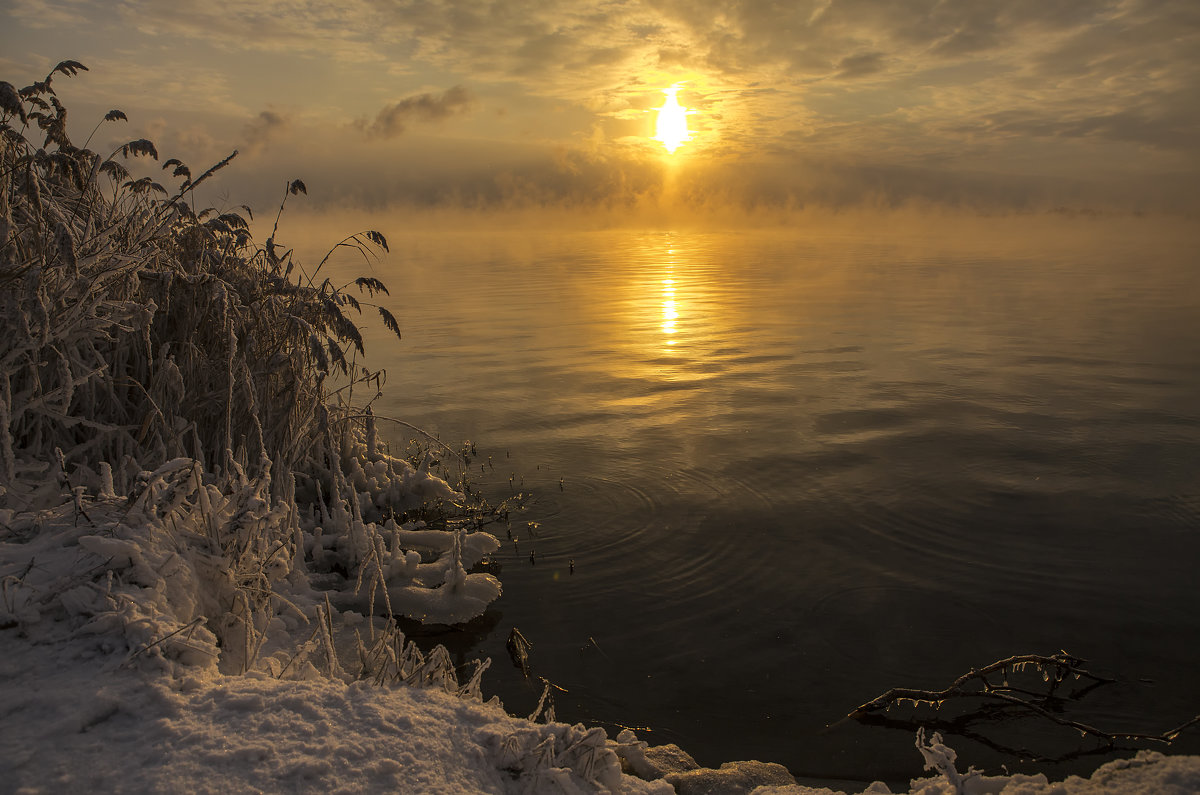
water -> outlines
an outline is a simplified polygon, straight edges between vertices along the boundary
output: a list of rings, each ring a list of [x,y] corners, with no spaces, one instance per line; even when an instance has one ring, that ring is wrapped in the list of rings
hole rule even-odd
[[[377,328],[367,340],[372,364],[388,368],[388,383],[375,409],[478,448],[475,475],[493,494],[531,490],[537,502],[515,519],[500,556],[505,595],[475,631],[442,637],[461,655],[494,657],[487,683],[514,713],[529,712],[541,690],[508,665],[503,642],[514,625],[532,641],[535,673],[559,685],[558,719],[638,727],[651,743],[677,742],[707,765],[745,757],[777,761],[803,776],[903,780],[921,772],[910,732],[841,721],[846,712],[893,686],[944,687],[958,674],[1011,654],[1069,651],[1121,680],[1090,695],[1076,717],[1115,730],[1163,731],[1200,712],[1200,609],[1194,575],[1200,542],[1200,277],[1195,235],[1163,236],[1150,223],[1065,220],[1051,226],[997,220],[965,230],[846,227],[842,231],[391,233],[393,254],[378,270],[406,336],[400,344]],[[1017,733],[1019,745],[1060,754],[1092,744],[1037,722],[983,731]],[[965,764],[1021,766],[965,738],[951,738]],[[1026,765],[1053,773],[1094,768],[1096,756],[1071,766]]]

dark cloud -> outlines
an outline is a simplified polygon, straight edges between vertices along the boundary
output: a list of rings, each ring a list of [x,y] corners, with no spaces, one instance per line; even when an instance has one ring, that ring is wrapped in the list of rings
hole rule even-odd
[[[404,133],[410,124],[417,122],[426,123],[440,121],[466,111],[473,102],[473,98],[466,88],[459,84],[439,94],[427,93],[411,96],[383,108],[369,125],[364,125],[365,130],[373,137],[394,138]]]
[[[882,53],[876,52],[868,52],[845,57],[839,62],[837,77],[841,79],[857,78],[874,74],[884,70],[884,57]]]
[[[1159,115],[1140,109],[1131,109],[1108,113],[1078,113],[1069,117],[1023,112],[995,113],[987,119],[987,128],[992,132],[1026,137],[1099,138],[1117,142],[1133,143],[1153,148],[1187,150],[1195,149],[1196,131],[1200,126],[1200,96],[1189,104],[1176,106],[1172,112]]]
[[[288,126],[288,121],[285,117],[273,110],[268,109],[262,111],[243,127],[243,133],[245,140],[245,149],[252,154],[262,150],[266,145],[279,136]]]

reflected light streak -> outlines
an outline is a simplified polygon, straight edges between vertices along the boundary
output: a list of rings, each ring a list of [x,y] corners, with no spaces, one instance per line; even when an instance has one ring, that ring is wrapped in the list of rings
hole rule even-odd
[[[731,318],[743,322],[738,315],[718,312],[724,304],[723,294],[725,273],[717,267],[707,247],[708,237],[685,238],[674,232],[649,233],[623,241],[627,268],[612,275],[616,302],[614,315],[609,316],[614,336],[604,342],[614,353],[612,364],[615,373],[633,390],[614,404],[626,407],[666,406],[683,400],[684,391],[700,387],[718,377],[723,369],[719,361],[727,355],[719,349],[729,337]]]
[[[674,345],[676,341],[672,336],[676,330],[676,322],[678,318],[677,304],[675,298],[674,279],[667,278],[663,280],[662,323],[662,331],[668,337],[665,341],[667,345]]]

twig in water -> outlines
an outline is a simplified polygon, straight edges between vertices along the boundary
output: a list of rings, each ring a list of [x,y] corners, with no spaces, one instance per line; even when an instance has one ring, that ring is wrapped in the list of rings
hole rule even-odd
[[[506,647],[515,667],[520,668],[526,679],[530,676],[530,665],[528,655],[532,645],[515,626],[511,631],[506,643]]]
[[[1085,723],[1067,718],[1047,708],[1062,700],[1054,695],[1058,686],[1070,676],[1092,680],[1091,684],[1067,697],[1076,698],[1098,686],[1116,681],[1095,675],[1082,667],[1085,661],[1064,651],[1051,655],[1018,655],[1000,660],[980,669],[974,669],[958,677],[945,689],[938,691],[907,688],[893,688],[849,713],[848,717],[864,722],[873,722],[877,713],[905,701],[918,705],[924,703],[939,708],[943,702],[952,699],[970,698],[1023,710],[1102,741],[1110,748],[1119,740],[1170,744],[1186,729],[1200,722],[1198,715],[1170,730],[1157,734],[1139,732],[1107,731]],[[1019,672],[1030,665],[1040,670],[1047,687],[1045,694],[1010,686],[1008,682],[1008,671]],[[1001,672],[1003,679],[1001,685],[990,682],[987,676]],[[967,689],[970,684],[977,684],[979,689]]]

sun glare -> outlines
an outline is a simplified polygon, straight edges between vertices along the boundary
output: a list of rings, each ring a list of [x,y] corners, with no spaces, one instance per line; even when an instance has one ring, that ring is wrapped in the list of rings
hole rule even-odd
[[[678,84],[663,90],[665,97],[664,103],[658,110],[655,140],[660,141],[669,153],[673,153],[684,143],[690,139],[691,135],[687,126],[687,109],[679,104],[677,96],[680,87]]]

